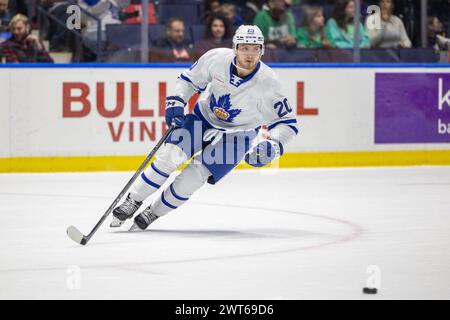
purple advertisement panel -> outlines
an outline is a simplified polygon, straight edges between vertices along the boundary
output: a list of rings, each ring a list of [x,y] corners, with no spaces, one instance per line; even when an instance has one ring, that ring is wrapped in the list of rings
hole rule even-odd
[[[450,142],[450,73],[378,73],[375,77],[375,143],[441,143]]]

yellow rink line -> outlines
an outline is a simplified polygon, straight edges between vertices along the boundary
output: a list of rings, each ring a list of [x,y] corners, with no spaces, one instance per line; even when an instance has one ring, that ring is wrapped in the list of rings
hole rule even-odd
[[[363,152],[323,152],[287,153],[271,165],[272,168],[294,168],[317,167],[380,166],[437,165],[450,165],[450,150],[422,150],[420,151],[385,151]],[[136,170],[144,159],[145,156],[94,156],[92,157],[34,157],[0,158],[0,173],[25,172],[75,172],[98,171],[132,171]],[[242,162],[237,169],[246,169],[253,168]]]

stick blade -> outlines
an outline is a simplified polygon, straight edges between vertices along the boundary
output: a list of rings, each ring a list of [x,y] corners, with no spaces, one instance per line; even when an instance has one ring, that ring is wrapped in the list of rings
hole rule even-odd
[[[67,234],[71,240],[72,239],[75,242],[82,245],[85,245],[87,241],[86,240],[84,236],[77,228],[73,226],[69,226],[67,229]]]

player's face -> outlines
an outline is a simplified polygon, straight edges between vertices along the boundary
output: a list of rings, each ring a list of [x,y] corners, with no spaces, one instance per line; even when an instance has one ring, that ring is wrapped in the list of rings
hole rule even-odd
[[[252,44],[239,44],[237,50],[237,62],[238,62],[240,66],[246,69],[254,69],[259,61],[261,53],[261,47],[260,45]]]

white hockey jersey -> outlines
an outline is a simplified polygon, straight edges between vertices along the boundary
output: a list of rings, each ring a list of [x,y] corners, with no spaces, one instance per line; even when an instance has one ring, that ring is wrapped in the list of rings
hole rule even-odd
[[[257,128],[263,125],[267,125],[271,135],[283,145],[298,133],[297,122],[287,99],[282,93],[278,78],[274,71],[261,61],[255,70],[249,75],[242,79],[233,74],[235,60],[235,55],[232,49],[220,48],[211,50],[206,53],[188,69],[182,72],[177,81],[175,95],[187,102],[194,92],[201,92],[195,111],[199,116],[208,122],[211,126],[220,130],[231,131],[249,130]]]

